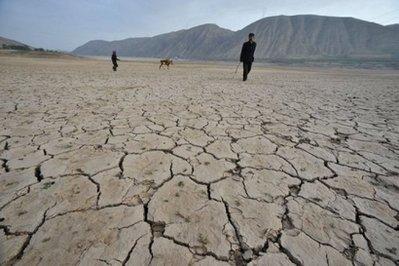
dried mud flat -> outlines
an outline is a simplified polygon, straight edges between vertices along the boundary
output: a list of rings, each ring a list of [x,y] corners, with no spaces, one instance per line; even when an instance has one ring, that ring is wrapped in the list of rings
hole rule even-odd
[[[169,71],[159,71],[156,64],[121,62],[120,71],[113,73],[109,62],[82,60],[58,60],[13,58],[3,57],[0,61],[0,159],[0,264],[31,265],[81,264],[86,265],[394,265],[399,262],[399,177],[399,72],[330,70],[270,69],[255,68],[247,84],[232,78],[233,66],[177,64]]]

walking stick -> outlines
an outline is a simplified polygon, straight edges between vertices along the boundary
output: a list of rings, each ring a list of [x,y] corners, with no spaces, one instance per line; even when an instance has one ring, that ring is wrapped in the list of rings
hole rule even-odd
[[[241,63],[240,61],[237,66],[234,74],[233,77],[234,78],[236,73],[237,73],[239,67]]]

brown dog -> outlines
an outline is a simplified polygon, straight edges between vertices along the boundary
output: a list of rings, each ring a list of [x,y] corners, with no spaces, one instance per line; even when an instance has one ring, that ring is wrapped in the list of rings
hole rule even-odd
[[[169,65],[173,65],[173,61],[170,59],[162,59],[164,60],[160,60],[160,64],[159,68],[160,70],[162,66],[165,65],[167,66],[167,69],[169,69]]]

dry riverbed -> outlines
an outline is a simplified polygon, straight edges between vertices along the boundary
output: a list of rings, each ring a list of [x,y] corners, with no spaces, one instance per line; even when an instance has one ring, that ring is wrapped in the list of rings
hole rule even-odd
[[[33,265],[79,264],[84,265],[289,265],[393,265],[399,261],[399,73],[394,71],[336,70],[254,68],[247,83],[241,82],[239,73],[233,78],[234,66],[178,63],[169,70],[158,70],[158,64],[149,62],[121,62],[119,72],[113,72],[110,62],[91,60],[68,60],[0,57],[0,264]]]

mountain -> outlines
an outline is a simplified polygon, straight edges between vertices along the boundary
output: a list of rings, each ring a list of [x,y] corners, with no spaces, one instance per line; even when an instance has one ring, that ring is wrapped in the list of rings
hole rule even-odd
[[[0,49],[4,46],[2,45],[9,46],[14,46],[30,48],[31,47],[23,43],[13,40],[3,37],[0,36]]]
[[[394,30],[398,32],[399,34],[399,24],[390,24],[392,25],[387,25],[386,27],[392,30]]]
[[[75,49],[73,53],[81,55],[109,55],[113,50],[117,50],[120,56],[145,57],[176,57],[190,59],[237,59],[239,55],[242,44],[247,38],[248,32],[255,32],[258,45],[255,56],[260,59],[327,58],[340,58],[344,57],[357,58],[378,58],[389,57],[399,54],[399,37],[397,25],[385,26],[349,17],[331,17],[311,15],[299,15],[295,16],[278,16],[265,18],[257,21],[238,31],[232,31],[221,28],[214,24],[205,24],[189,29],[158,35],[153,37],[135,38],[109,42],[101,40],[91,41]]]
[[[216,45],[220,45],[234,32],[226,29],[221,28],[214,24],[205,24],[190,29],[177,31],[152,37],[138,38],[130,38],[122,40],[109,42],[101,40],[90,41],[84,45],[75,49],[72,53],[83,55],[107,55],[111,54],[113,50],[117,50],[119,55],[124,56],[155,57],[164,57],[197,58],[203,58],[205,54],[210,54]]]
[[[228,58],[233,58],[240,50],[241,42],[246,36],[248,32],[256,32],[258,45],[257,50],[257,57],[262,58],[308,58],[343,57],[370,57],[381,56],[394,53],[399,51],[399,35],[391,33],[393,30],[380,25],[352,18],[343,18],[307,15],[302,15],[298,16],[281,16],[266,18],[256,22],[235,33],[232,39],[226,42],[227,48],[221,57]]]

